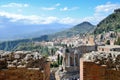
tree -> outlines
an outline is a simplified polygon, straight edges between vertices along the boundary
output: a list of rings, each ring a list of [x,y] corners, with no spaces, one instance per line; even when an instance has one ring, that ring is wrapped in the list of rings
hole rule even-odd
[[[62,65],[63,57],[61,55],[60,61],[60,65]]]
[[[70,52],[68,48],[66,48],[65,52],[68,53]]]
[[[58,66],[60,63],[60,55],[58,53],[58,59],[57,57],[58,61],[57,59],[58,62]]]
[[[106,43],[108,45],[110,45],[110,40],[107,40]]]
[[[118,37],[117,42],[116,40],[114,44],[116,45],[120,45],[120,37]]]

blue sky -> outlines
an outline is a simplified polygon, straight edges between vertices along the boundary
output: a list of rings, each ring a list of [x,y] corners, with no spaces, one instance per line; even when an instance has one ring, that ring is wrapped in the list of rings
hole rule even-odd
[[[95,25],[97,24],[103,19],[110,14],[113,13],[114,9],[120,8],[120,0],[0,0],[0,41],[1,39],[5,40],[9,38],[10,39],[12,39],[20,36],[21,35],[23,36],[24,34],[28,35],[32,33],[38,32],[42,32],[46,34],[48,34],[45,32],[54,31],[59,31],[68,28],[72,27],[84,21],[87,21]],[[38,33],[40,34],[42,33]]]
[[[8,21],[12,23],[17,22],[19,24],[50,24],[54,23],[67,24],[73,24],[71,25],[77,24],[84,21],[88,21],[94,24],[98,24],[97,23],[108,15],[112,13],[114,9],[119,8],[120,6],[120,0],[0,0],[0,23],[2,23],[3,18],[8,19]],[[2,20],[1,18],[2,16]]]

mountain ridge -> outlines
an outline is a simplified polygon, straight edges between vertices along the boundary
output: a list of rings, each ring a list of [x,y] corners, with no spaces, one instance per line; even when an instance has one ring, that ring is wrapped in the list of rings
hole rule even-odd
[[[15,47],[21,43],[33,42],[38,41],[48,41],[54,38],[65,37],[69,37],[79,34],[86,33],[93,29],[94,29],[95,26],[88,22],[84,22],[82,23],[81,23],[77,25],[76,25],[69,29],[61,32],[58,32],[54,34],[48,35],[44,35],[40,37],[33,38],[29,39],[25,39],[17,40],[9,41],[1,42],[0,45],[0,49],[2,50],[6,50],[10,51],[15,49],[13,48],[17,48]]]
[[[39,25],[35,24],[28,24],[30,25],[26,24],[19,24],[19,25],[15,23],[10,24],[9,22],[9,25],[7,21],[6,24],[0,24],[0,26],[2,25],[5,27],[1,28],[0,29],[0,31],[2,35],[0,37],[0,41],[6,41],[20,39],[25,39],[37,37],[44,35],[55,33],[61,31],[62,31],[71,27],[71,25],[67,24],[61,24],[57,23],[49,24],[40,24],[42,25],[38,24]],[[56,27],[58,28],[55,28]]]
[[[56,38],[59,37],[57,38],[64,37],[70,37],[78,34],[87,33],[91,31],[96,27],[90,23],[85,21],[86,22],[83,22],[74,26],[71,28],[70,29],[59,32],[52,35],[52,37]]]

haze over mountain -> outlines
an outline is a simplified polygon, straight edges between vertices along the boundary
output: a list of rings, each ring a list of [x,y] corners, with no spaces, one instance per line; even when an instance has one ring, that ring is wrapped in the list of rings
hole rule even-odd
[[[9,23],[6,22],[6,24],[1,24],[2,27],[2,25],[5,27],[1,28],[0,29],[0,33],[3,35],[0,35],[0,41],[9,40],[22,39],[31,38],[38,37],[43,35],[50,34],[64,30],[69,28],[73,25],[58,24],[58,23],[42,25],[38,24],[40,25],[35,25],[21,24],[22,25],[18,24],[12,23],[13,24]],[[8,26],[10,27],[7,27]]]
[[[56,38],[60,37],[58,38],[63,37],[70,37],[74,35],[86,33],[93,31],[93,30],[95,27],[95,26],[88,22],[84,22],[82,23],[81,23],[77,25],[73,26],[73,27],[63,31],[55,33],[55,34],[44,35],[39,37],[33,38],[23,39],[19,40],[9,41],[1,42],[0,45],[0,50],[15,50],[19,44],[24,43],[31,42],[42,41],[46,41],[50,40],[54,38]]]

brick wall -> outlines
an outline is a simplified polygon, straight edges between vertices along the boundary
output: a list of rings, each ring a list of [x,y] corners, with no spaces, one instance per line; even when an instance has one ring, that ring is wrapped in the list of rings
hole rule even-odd
[[[93,62],[86,62],[82,61],[82,58],[80,61],[80,80],[120,80],[120,71],[112,70],[107,69],[105,66],[103,66],[96,64]]]
[[[107,70],[105,74],[106,78],[105,80],[120,80],[120,71],[112,70]]]
[[[83,78],[84,76],[83,80],[104,80],[105,78],[104,73],[105,75],[105,68],[95,64],[91,62],[84,62],[83,65]]]
[[[46,62],[48,63],[45,63],[44,70],[44,80],[50,80],[50,62]]]
[[[18,68],[20,69],[15,69],[1,70],[0,73],[0,80],[43,80],[43,73],[39,72],[41,71],[35,70],[29,70],[22,68],[24,69],[22,69]]]
[[[24,68],[11,68],[3,70],[0,70],[0,80],[50,80],[50,63],[46,63],[43,71],[30,69]]]

